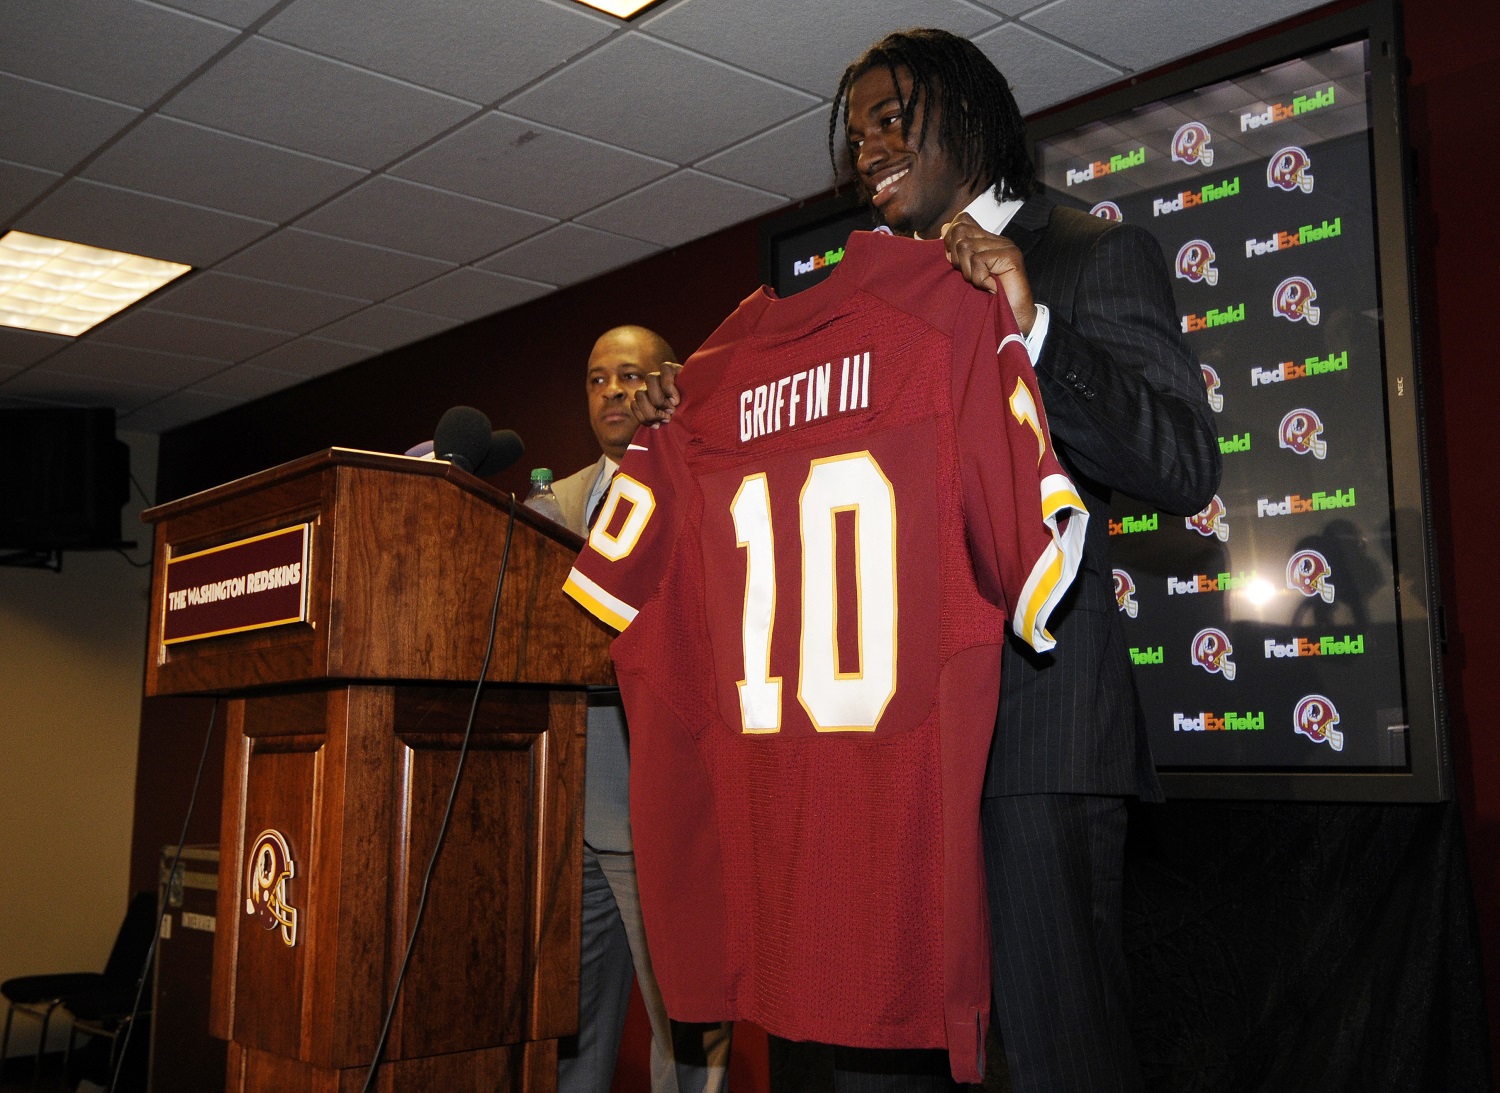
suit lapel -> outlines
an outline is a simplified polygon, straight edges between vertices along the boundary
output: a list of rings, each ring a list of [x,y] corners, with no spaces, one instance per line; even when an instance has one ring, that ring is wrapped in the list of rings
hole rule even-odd
[[[1044,234],[1054,207],[1053,203],[1042,197],[1032,197],[1026,201],[1014,215],[1003,233],[1021,248],[1023,255],[1028,255],[1039,242]]]

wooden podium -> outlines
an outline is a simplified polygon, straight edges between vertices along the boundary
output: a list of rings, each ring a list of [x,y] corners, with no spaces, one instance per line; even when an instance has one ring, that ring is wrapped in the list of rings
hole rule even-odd
[[[484,650],[509,517],[506,496],[447,464],[334,448],[147,511],[156,529],[146,694],[228,696],[221,862],[210,1029],[229,1042],[228,1087],[246,1093],[357,1093],[364,1081],[409,935],[452,778]],[[376,1086],[385,1093],[554,1089],[558,1038],[576,1030],[586,686],[613,683],[607,650],[611,634],[560,592],[582,539],[517,505],[493,657],[452,819]]]

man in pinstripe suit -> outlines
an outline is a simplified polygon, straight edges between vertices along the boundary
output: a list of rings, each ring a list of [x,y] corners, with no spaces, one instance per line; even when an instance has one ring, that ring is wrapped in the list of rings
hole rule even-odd
[[[979,289],[1005,293],[1028,341],[1057,449],[1092,515],[1079,576],[1052,629],[1058,645],[1050,655],[1034,655],[1012,642],[1004,652],[999,714],[986,779],[982,817],[990,906],[994,1011],[1016,1091],[1135,1091],[1142,1083],[1129,1032],[1122,934],[1122,878],[1126,798],[1160,799],[1116,612],[1108,553],[1108,502],[1116,489],[1172,513],[1191,514],[1205,507],[1217,488],[1221,461],[1200,371],[1181,338],[1163,256],[1147,232],[1058,207],[1039,196],[1019,111],[1004,78],[972,43],[942,31],[920,30],[891,34],[848,67],[835,97],[830,146],[841,122],[858,184],[883,222],[897,233],[944,238],[952,263]],[[837,1050],[835,1084],[841,1092],[942,1089],[950,1084],[945,1057],[936,1053]],[[638,397],[638,416],[650,420],[671,403],[670,374],[665,392],[654,379],[648,406]]]
[[[1015,1090],[1136,1090],[1141,1082],[1129,1033],[1122,937],[1122,878],[1126,797],[1159,798],[1116,611],[1108,552],[1108,511],[1111,492],[1122,491],[1171,513],[1192,514],[1207,505],[1219,482],[1220,456],[1200,371],[1181,338],[1163,256],[1147,232],[1058,207],[1038,196],[1020,115],[1004,78],[972,43],[938,30],[891,34],[849,67],[837,96],[858,181],[883,221],[898,232],[943,236],[954,265],[978,288],[1006,293],[1031,348],[1054,441],[1091,514],[1082,570],[1053,632],[1059,642],[1051,655],[1037,655],[1011,641],[1003,658],[1000,709],[986,780],[982,813],[992,932],[994,1009]],[[856,1088],[879,1075],[881,1066],[841,1065],[839,1088]]]

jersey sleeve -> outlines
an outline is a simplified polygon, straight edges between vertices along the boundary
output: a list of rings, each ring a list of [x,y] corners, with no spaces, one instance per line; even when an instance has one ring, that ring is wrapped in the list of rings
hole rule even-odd
[[[685,476],[677,441],[683,429],[641,429],[637,431],[615,476],[584,547],[565,582],[564,591],[606,624],[623,631],[655,592],[666,569],[680,517]]]
[[[1047,628],[1049,617],[1075,578],[1081,561],[1088,512],[1068,474],[1057,460],[1026,343],[1003,295],[989,298],[986,315],[981,321],[965,389],[956,392],[957,423],[970,547],[981,592],[1007,609],[1015,635],[1041,653],[1056,645]]]

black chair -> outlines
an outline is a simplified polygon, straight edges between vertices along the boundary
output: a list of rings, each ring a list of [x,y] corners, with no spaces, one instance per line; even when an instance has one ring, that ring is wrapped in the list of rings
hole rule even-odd
[[[0,993],[9,1003],[3,1033],[0,1037],[0,1063],[5,1059],[13,1018],[18,1012],[41,1020],[41,1030],[35,1064],[34,1081],[39,1082],[48,1029],[53,1012],[61,1006],[71,1009],[75,1001],[86,1013],[104,1013],[124,999],[123,1012],[128,1013],[135,998],[137,985],[156,927],[157,910],[155,893],[143,892],[133,896],[103,972],[80,972],[16,977],[0,983]]]

